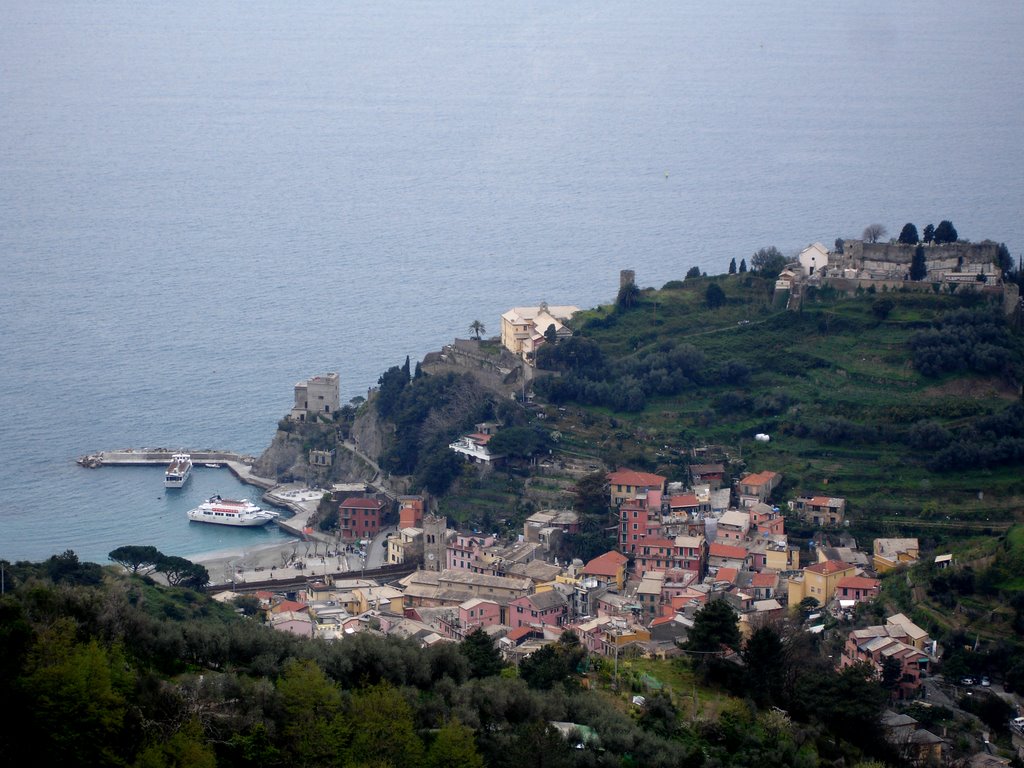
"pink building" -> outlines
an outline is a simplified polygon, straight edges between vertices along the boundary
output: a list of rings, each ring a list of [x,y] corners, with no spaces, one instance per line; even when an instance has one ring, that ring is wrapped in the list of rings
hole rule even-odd
[[[691,572],[702,577],[706,571],[707,559],[707,550],[704,538],[700,536],[678,536],[673,539],[649,537],[638,542],[635,551],[634,571],[641,575],[648,572],[678,570]]]
[[[622,502],[619,509],[620,527],[619,535],[620,549],[625,552],[636,551],[637,545],[648,535],[649,517],[648,508],[644,500],[636,499],[630,499]]]
[[[568,607],[565,597],[556,590],[552,589],[547,591],[529,595],[510,601],[508,609],[508,624],[513,628],[542,625],[553,626],[562,626],[566,620]]]
[[[861,576],[850,576],[842,579],[837,583],[834,596],[838,600],[853,600],[857,602],[867,602],[879,595],[880,587],[880,580]]]
[[[785,531],[783,514],[767,504],[758,503],[752,505],[749,510],[751,527],[759,534],[778,535],[784,535]]]
[[[457,533],[449,542],[446,548],[447,569],[468,570],[473,571],[477,566],[478,553],[485,548],[494,545],[496,539],[492,536],[482,536]]]
[[[501,606],[496,602],[484,599],[475,598],[466,601],[458,606],[459,624],[464,635],[472,632],[475,628],[493,626],[501,623]]]

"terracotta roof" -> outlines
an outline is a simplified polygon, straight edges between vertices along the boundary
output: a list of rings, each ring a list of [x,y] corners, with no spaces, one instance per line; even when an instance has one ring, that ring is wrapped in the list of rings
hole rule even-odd
[[[613,550],[597,557],[588,562],[583,569],[583,573],[588,574],[612,576],[617,576],[621,568],[629,559],[625,556],[618,552]]]
[[[661,488],[665,482],[666,478],[656,474],[640,472],[627,469],[621,469],[610,473],[606,476],[610,483],[625,485],[636,487],[654,487]]]
[[[669,503],[670,508],[683,507],[699,506],[699,501],[696,495],[690,494],[682,494],[670,496]]]
[[[340,503],[340,508],[363,508],[368,509],[381,508],[386,504],[383,500],[368,498],[350,498]]]
[[[742,547],[718,543],[712,543],[709,548],[709,555],[713,556],[745,559],[747,555],[746,549]]]
[[[827,561],[808,566],[803,570],[827,575],[847,570],[853,570],[855,566],[840,561],[832,560]]]
[[[771,471],[765,471],[758,473],[749,475],[741,479],[741,484],[756,485],[762,485],[768,483],[776,477],[778,473]]]
[[[535,633],[534,628],[529,626],[522,626],[515,629],[510,630],[506,635],[507,638],[517,645],[521,640]]]
[[[675,544],[674,539],[650,537],[645,537],[642,541],[638,542],[638,547],[649,547],[666,548],[671,552]]]
[[[652,621],[650,625],[651,627],[660,626],[665,624],[670,623],[675,621],[675,617],[674,613],[672,614],[663,616],[656,618]]]
[[[727,567],[723,567],[718,569],[715,579],[717,581],[723,581],[735,584],[738,574],[738,569]]]
[[[302,602],[288,600],[284,600],[272,607],[272,612],[276,613],[289,612],[297,612],[307,610],[307,605]]]
[[[861,576],[852,576],[841,579],[837,584],[837,588],[870,589],[878,589],[880,586],[880,580]]]
[[[765,587],[776,586],[778,583],[778,573],[757,573],[752,576],[751,583],[751,587]]]

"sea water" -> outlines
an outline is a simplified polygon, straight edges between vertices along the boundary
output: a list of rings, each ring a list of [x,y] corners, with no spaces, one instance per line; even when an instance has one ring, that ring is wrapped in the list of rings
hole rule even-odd
[[[37,560],[68,549],[99,563],[120,544],[149,544],[181,556],[261,543],[282,533],[189,524],[183,512],[210,494],[259,496],[223,471],[200,467],[181,493],[163,489],[161,468],[81,468],[75,457],[98,450],[134,447],[209,448],[259,454],[290,407],[294,382],[322,372],[340,372],[343,401],[366,393],[384,369],[439,348],[479,319],[495,335],[503,310],[544,301],[585,307],[614,299],[620,269],[633,269],[642,288],[681,278],[692,265],[712,274],[770,244],[790,254],[812,242],[854,237],[875,221],[897,234],[902,224],[952,220],[963,238],[1005,241],[1016,258],[1024,244],[1021,141],[1024,5],[1000,0],[821,3],[581,2],[234,2],[86,0],[12,0],[3,5],[0,40],[0,558]]]

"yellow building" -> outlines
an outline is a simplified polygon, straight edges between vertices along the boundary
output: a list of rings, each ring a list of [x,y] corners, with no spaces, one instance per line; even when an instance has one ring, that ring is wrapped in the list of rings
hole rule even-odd
[[[794,547],[789,547],[787,543],[780,546],[769,546],[765,552],[765,568],[769,570],[780,572],[797,570],[799,567],[799,551]]]
[[[824,562],[814,564],[803,569],[800,576],[789,580],[788,587],[788,600],[790,606],[798,605],[804,598],[811,597],[816,599],[821,606],[825,606],[834,594],[837,585],[844,577],[856,575],[856,566],[831,559]]]
[[[551,306],[544,303],[535,307],[517,307],[509,310],[501,316],[501,341],[503,346],[511,352],[528,360],[532,360],[535,351],[545,340],[544,334],[550,326],[554,326],[556,336],[563,338],[571,336],[571,329],[564,325],[579,308],[572,306]]]
[[[910,539],[875,539],[873,546],[873,563],[876,573],[881,574],[892,570],[902,565],[909,565],[917,562],[919,555],[919,549],[918,538]]]

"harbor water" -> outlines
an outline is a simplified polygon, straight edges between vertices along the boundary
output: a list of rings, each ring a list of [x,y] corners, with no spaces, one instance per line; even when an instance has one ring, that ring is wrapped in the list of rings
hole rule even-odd
[[[809,244],[859,236],[866,224],[883,223],[894,236],[908,220],[922,226],[950,218],[964,239],[1005,241],[1016,258],[1024,247],[1023,58],[1013,53],[1024,32],[1024,5],[999,0],[820,3],[575,2],[415,3],[235,1],[11,0],[0,25],[0,505],[0,558],[40,560],[68,549],[99,563],[120,544],[151,544],[168,554],[187,556],[284,536],[275,529],[239,531],[187,523],[185,510],[210,494],[259,496],[225,471],[200,467],[181,493],[164,490],[160,468],[81,468],[74,459],[98,450],[156,447],[260,453],[289,409],[296,380],[337,370],[344,400],[367,393],[385,368],[439,349],[479,319],[492,335],[508,307],[546,302],[585,307],[614,299],[620,269],[634,269],[640,287],[659,286],[696,266],[712,274],[770,244],[790,254]]]

